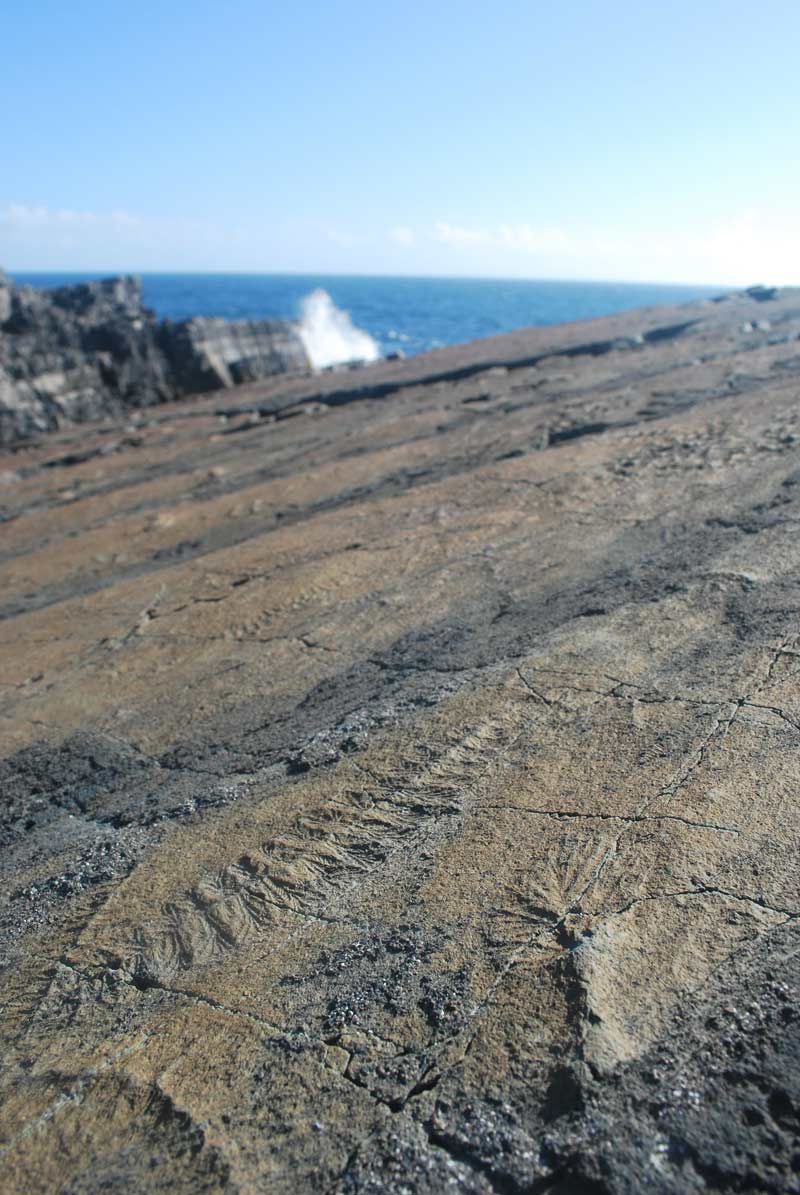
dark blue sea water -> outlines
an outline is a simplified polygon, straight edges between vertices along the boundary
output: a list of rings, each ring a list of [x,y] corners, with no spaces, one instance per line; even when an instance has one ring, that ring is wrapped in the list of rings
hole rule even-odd
[[[354,325],[369,333],[383,354],[401,349],[406,355],[532,325],[544,325],[604,315],[636,307],[693,300],[719,293],[713,288],[667,285],[556,281],[303,275],[187,274],[152,274],[142,274],[144,300],[161,317],[180,319],[196,315],[222,316],[228,318],[300,318],[303,299],[318,288],[328,292],[337,308],[348,312]],[[16,274],[15,280],[38,286],[54,286],[99,277],[91,274]]]

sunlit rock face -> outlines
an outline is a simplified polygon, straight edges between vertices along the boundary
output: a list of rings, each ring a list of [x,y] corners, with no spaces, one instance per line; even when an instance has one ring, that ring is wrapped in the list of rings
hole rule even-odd
[[[800,1108],[799,963],[800,611],[800,293],[783,290],[520,333],[343,375],[287,376],[75,428],[0,458],[2,674],[0,684],[3,1063],[0,1126],[5,1184],[17,1191],[513,1192],[610,1193],[794,1190]]]
[[[124,277],[46,290],[14,286],[0,273],[0,443],[13,443],[69,424],[116,416],[190,393],[219,389],[285,372],[308,369],[309,361],[295,325],[273,321],[197,320],[157,323],[154,314],[143,306],[139,279]]]
[[[309,361],[302,343],[294,326],[280,321],[230,321],[218,318],[196,318],[176,323],[165,321],[159,331],[159,343],[166,357],[177,391],[183,395],[230,387],[247,382],[258,381],[276,374],[308,369]]]

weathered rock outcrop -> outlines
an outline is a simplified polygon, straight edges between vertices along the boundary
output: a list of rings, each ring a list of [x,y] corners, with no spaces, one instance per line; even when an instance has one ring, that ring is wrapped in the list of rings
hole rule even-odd
[[[154,314],[143,306],[139,281],[131,276],[47,290],[14,286],[0,273],[0,443],[10,443],[69,423],[97,419],[197,392],[227,387],[241,381],[262,379],[276,373],[306,369],[309,363],[301,342],[292,325],[275,321],[198,320],[157,323]]]
[[[164,321],[159,330],[159,342],[168,362],[171,375],[180,394],[199,393],[260,380],[277,374],[308,369],[309,362],[301,341],[292,325],[278,321],[230,321],[218,318],[198,318],[180,322]]]
[[[620,1195],[798,1191],[800,1140],[800,292],[775,292],[514,335],[369,369],[358,377],[285,378],[144,411],[123,426],[87,424],[1,458],[0,927],[2,933],[0,1123],[3,1185],[12,1192],[204,1192]]]

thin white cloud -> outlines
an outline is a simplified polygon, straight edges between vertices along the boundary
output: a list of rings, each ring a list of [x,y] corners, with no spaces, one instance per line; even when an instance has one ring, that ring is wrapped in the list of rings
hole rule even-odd
[[[327,236],[329,241],[336,245],[347,248],[351,247],[357,243],[358,238],[352,234],[333,229],[328,231]]]
[[[541,265],[549,271],[562,271],[567,276],[686,281],[741,285],[756,281],[796,285],[800,283],[800,225],[773,213],[748,210],[721,218],[718,223],[692,233],[666,232],[656,228],[631,231],[597,228],[570,229],[526,223],[502,224],[493,227],[456,225],[441,220],[433,225],[433,239],[480,264],[482,268],[526,271]],[[536,259],[523,265],[527,257]]]
[[[494,228],[461,226],[439,221],[434,226],[434,238],[455,248],[468,249],[482,248],[519,253],[528,253],[548,256],[557,254],[573,256],[581,251],[581,241],[558,226],[534,226],[529,223],[501,224]]]
[[[534,227],[526,223],[514,225],[502,225],[498,231],[496,242],[499,247],[519,252],[543,254],[565,253],[573,254],[577,247],[575,240],[559,227]]]
[[[73,211],[68,209],[52,210],[42,205],[28,205],[16,203],[9,203],[0,209],[0,224],[14,228],[44,227],[48,226],[55,227],[76,223],[93,223],[97,220],[94,213]]]
[[[233,226],[188,218],[143,216],[121,208],[107,211],[0,201],[0,266],[33,269],[101,267],[151,269],[276,269],[337,270],[346,256],[348,267],[376,273],[398,262],[390,247],[401,247],[407,264],[423,273],[476,273],[499,276],[586,278],[689,282],[740,287],[754,282],[800,285],[800,227],[787,207],[780,211],[774,206],[720,212],[717,219],[692,228],[618,224],[608,227],[510,222],[463,224],[439,220],[423,231],[404,225],[387,226],[383,235],[332,228],[328,223],[288,225],[278,233],[261,225]]]
[[[188,266],[211,246],[227,256],[241,247],[246,235],[239,230],[224,229],[207,222],[190,219],[145,217],[121,208],[103,212],[16,202],[0,203],[0,266],[23,268],[92,268],[97,263],[110,270],[129,263],[139,268],[159,268],[164,260],[185,260]]]
[[[0,225],[7,228],[24,230],[34,228],[59,230],[65,227],[94,227],[100,225],[135,227],[142,223],[141,219],[122,209],[103,214],[66,208],[52,209],[42,205],[29,205],[17,203],[8,203],[0,207]]]
[[[123,209],[116,209],[111,214],[111,221],[116,225],[126,227],[138,227],[142,222],[141,217],[132,214]]]
[[[795,221],[785,221],[766,212],[747,209],[719,222],[705,235],[690,242],[688,248],[695,257],[708,265],[720,279],[755,283],[760,282],[782,285],[800,285],[800,228]]]
[[[453,225],[444,221],[437,221],[434,226],[434,237],[441,242],[458,248],[486,246],[492,246],[492,235],[485,229],[475,228]]]
[[[410,247],[414,245],[415,241],[415,235],[412,229],[406,226],[396,226],[390,230],[389,235],[390,239],[401,246]]]

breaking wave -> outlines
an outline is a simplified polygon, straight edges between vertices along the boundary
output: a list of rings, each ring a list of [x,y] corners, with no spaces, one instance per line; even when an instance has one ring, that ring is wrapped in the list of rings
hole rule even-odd
[[[338,308],[325,290],[317,289],[303,299],[301,307],[301,316],[298,331],[312,366],[317,369],[332,365],[356,361],[376,361],[381,355],[378,344],[368,333],[356,327],[347,312]]]

